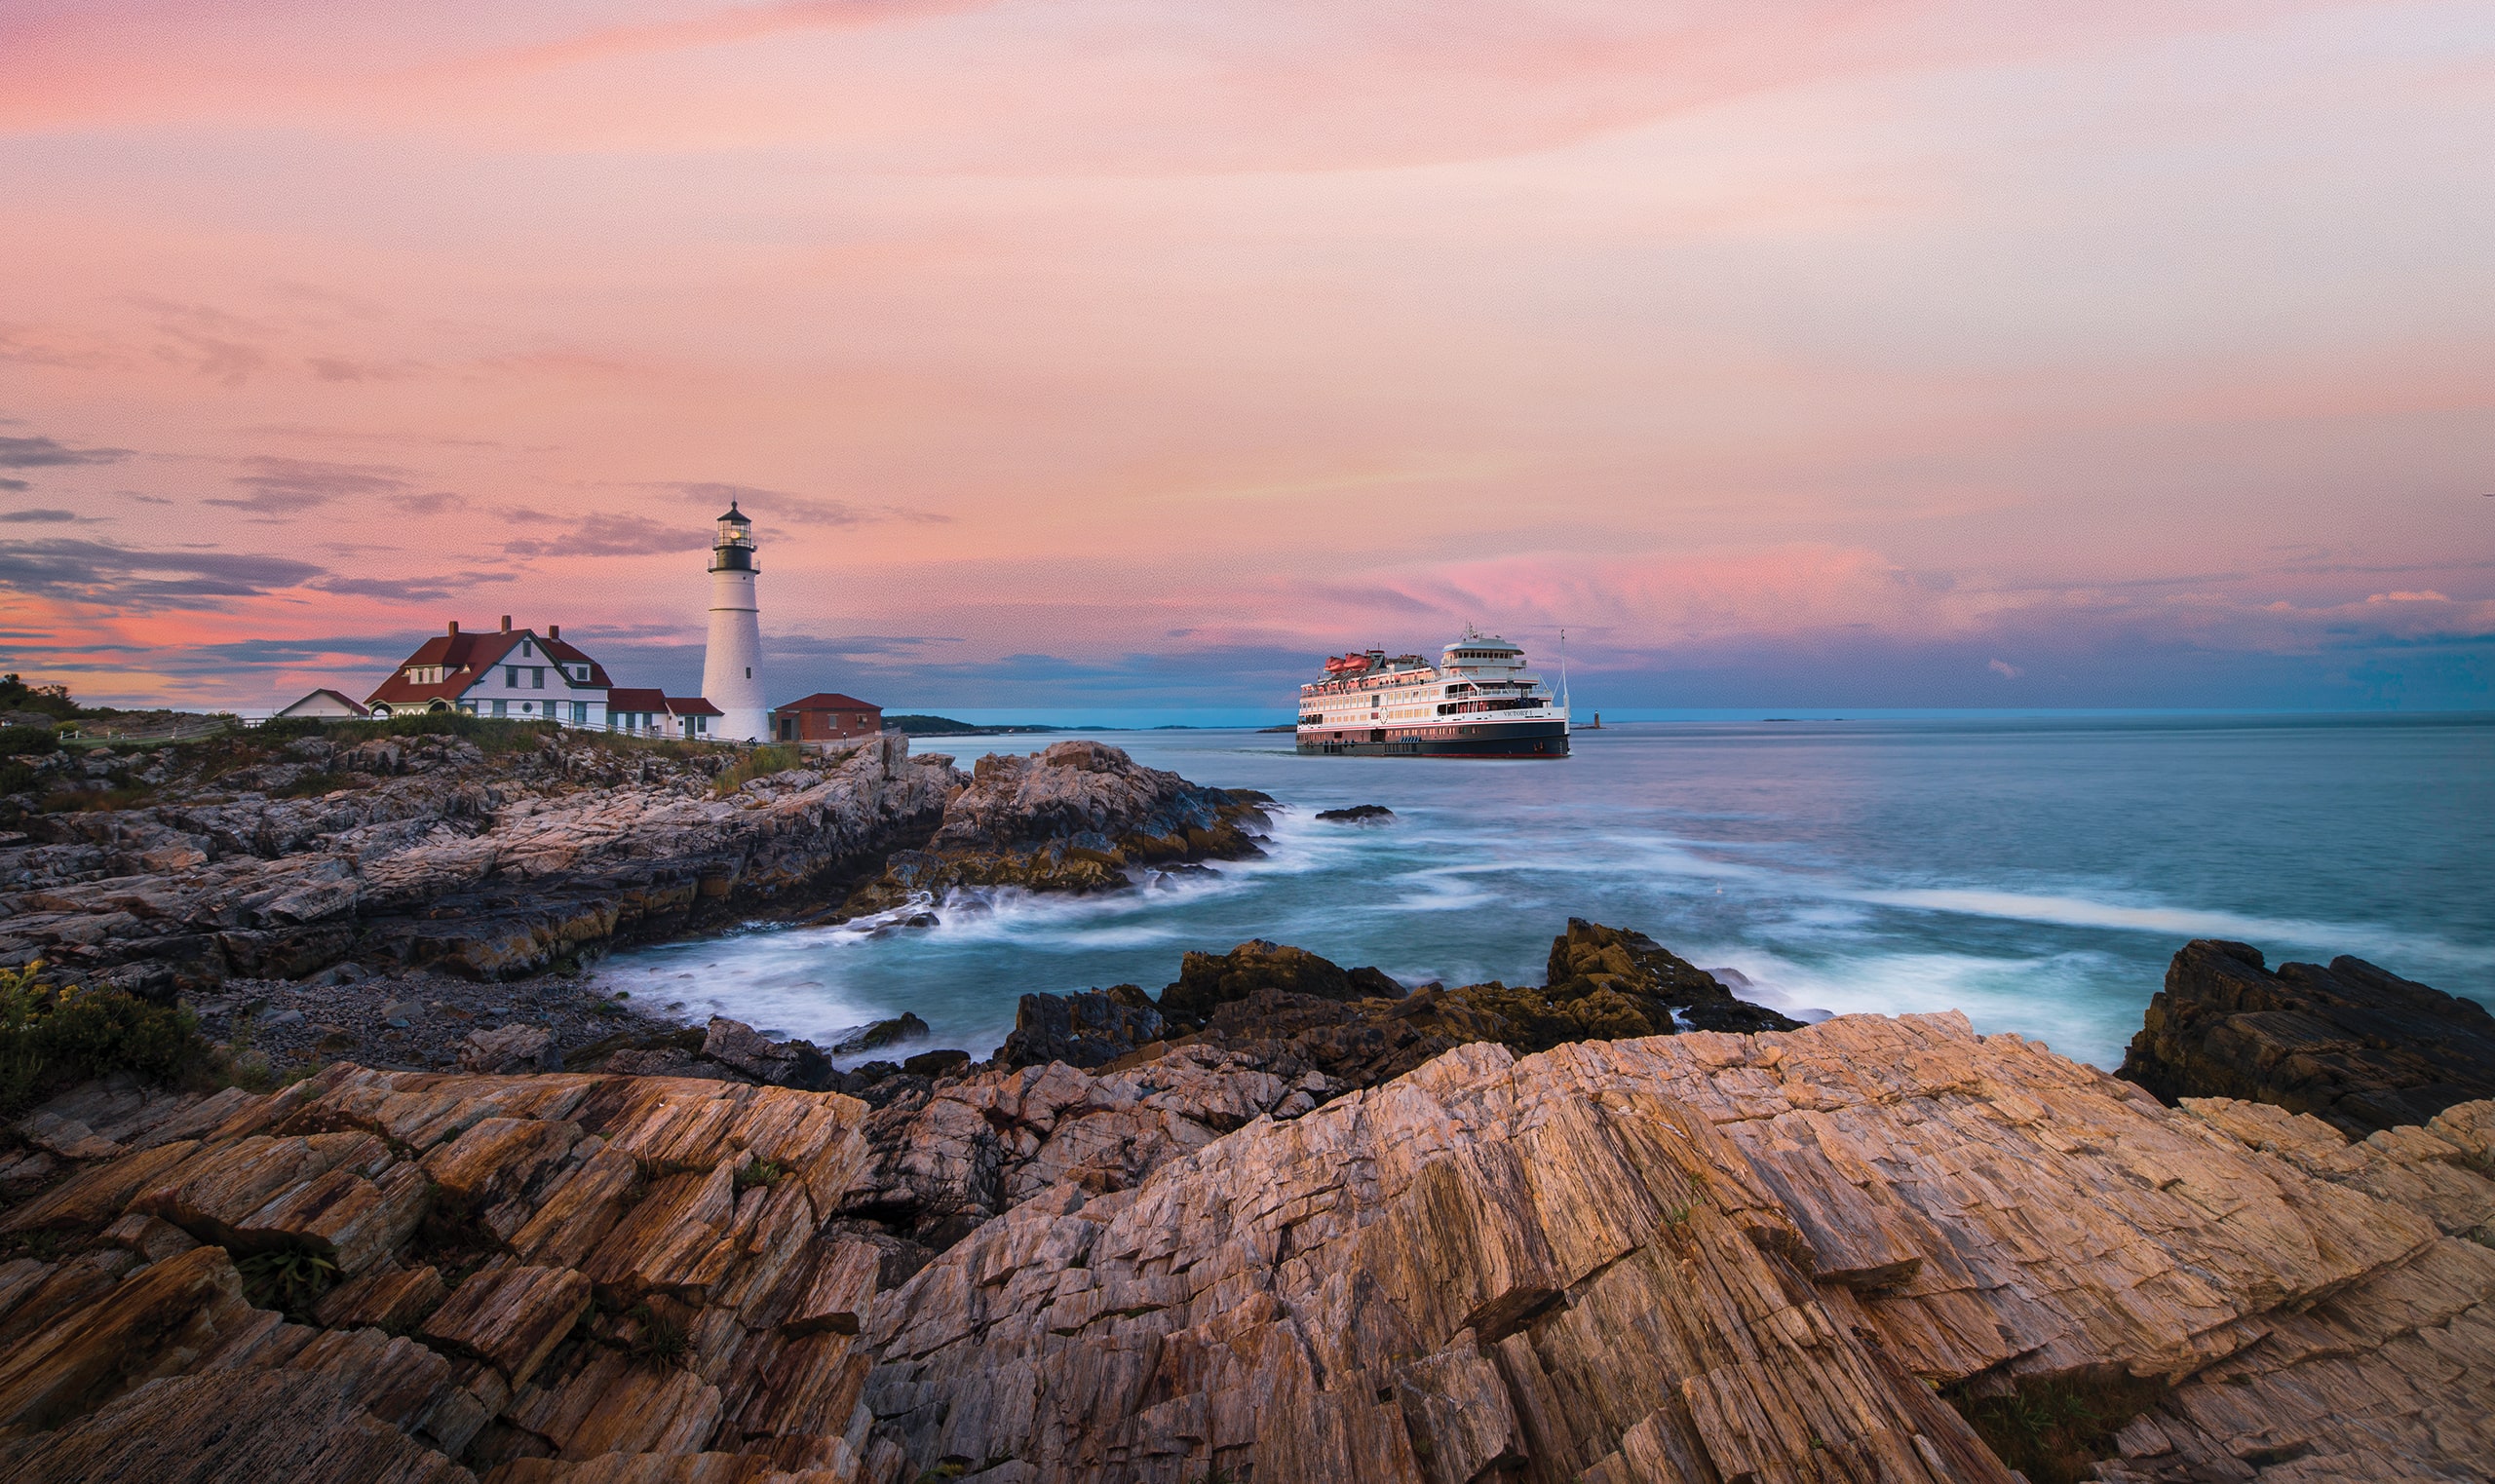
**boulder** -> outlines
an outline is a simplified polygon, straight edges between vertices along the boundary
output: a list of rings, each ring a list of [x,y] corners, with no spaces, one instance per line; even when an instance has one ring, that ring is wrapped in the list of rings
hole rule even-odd
[[[845,1055],[875,1049],[908,1041],[924,1039],[933,1033],[927,1023],[912,1012],[904,1011],[901,1016],[875,1022],[843,1036],[830,1049],[832,1054]]]
[[[1304,949],[1253,938],[1221,955],[1189,950],[1182,959],[1179,980],[1166,987],[1158,1003],[1161,1012],[1174,1021],[1199,1024],[1219,1006],[1266,989],[1328,1000],[1352,1000],[1363,996],[1338,965]]]
[[[803,1040],[772,1041],[742,1022],[715,1016],[710,1020],[701,1051],[702,1056],[767,1084],[821,1090],[831,1086],[838,1075],[820,1048]]]
[[[2495,1019],[2483,1006],[2399,977],[2363,961],[2343,955],[2326,966],[2287,962],[2271,973],[2258,948],[2229,940],[2193,940],[2175,955],[2118,1073],[2169,1102],[2191,1096],[2228,1096],[2315,1114],[2351,1136],[2425,1123],[2455,1103],[2495,1096]]]
[[[1137,986],[1122,985],[1108,991],[1087,991],[1067,995],[1027,994],[1018,1001],[1015,1027],[998,1052],[998,1063],[1007,1068],[1060,1062],[1087,1069],[1104,1065],[1163,1037],[1165,1019]]]
[[[1381,805],[1365,804],[1351,807],[1320,811],[1314,816],[1317,820],[1343,823],[1389,823],[1396,818],[1392,810]]]
[[[561,1062],[552,1033],[541,1027],[522,1024],[514,1024],[472,1033],[461,1042],[456,1061],[463,1072],[496,1074],[560,1070]]]

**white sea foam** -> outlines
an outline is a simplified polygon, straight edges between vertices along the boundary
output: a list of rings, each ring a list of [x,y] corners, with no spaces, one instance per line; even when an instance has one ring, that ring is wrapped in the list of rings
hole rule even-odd
[[[2365,925],[2286,918],[2267,918],[2220,910],[2162,905],[2131,905],[2065,895],[2029,894],[2003,891],[1960,888],[1865,891],[1853,894],[1858,900],[1891,906],[2086,928],[2103,928],[2159,933],[2172,938],[2211,937],[2322,946],[2334,951],[2425,952],[2451,963],[2477,966],[2495,964],[2495,953],[2462,947],[2424,933],[2386,934]]]

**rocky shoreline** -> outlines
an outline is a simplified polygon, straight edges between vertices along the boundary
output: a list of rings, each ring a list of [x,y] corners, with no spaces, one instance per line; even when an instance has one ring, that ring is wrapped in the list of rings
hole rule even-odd
[[[8,952],[196,1007],[228,1054],[319,1071],[277,1089],[168,1090],[120,1075],[59,1092],[0,1138],[0,1473],[21,1479],[401,1480],[440,1484],[856,1484],[1266,1481],[1893,1480],[2322,1481],[2485,1477],[2495,1453],[2495,1067],[2479,1008],[2351,959],[2270,970],[2246,944],[2187,944],[2118,1078],[1948,1015],[1849,1016],[1799,1027],[1632,930],[1570,920],[1538,985],[1416,986],[1264,940],[1183,957],[1168,985],[1022,996],[1012,1036],[982,1059],[903,1017],[822,1047],[596,996],[572,966],[636,934],[877,912],[903,923],[958,886],[1087,891],[1253,850],[1266,799],[1202,788],[1089,742],[958,768],[886,742],[828,766],[721,780],[721,761],[551,743],[496,754],[420,740],[363,786],[292,800],[274,772],[245,800],[196,779],[119,821],[73,818],[0,856]],[[310,750],[262,770],[365,766]]]

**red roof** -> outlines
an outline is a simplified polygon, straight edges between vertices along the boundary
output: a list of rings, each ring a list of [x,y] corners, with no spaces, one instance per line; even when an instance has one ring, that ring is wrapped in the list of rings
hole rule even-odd
[[[880,712],[880,705],[840,693],[818,693],[776,707],[776,711],[783,713],[833,710],[867,711]]]
[[[668,709],[666,698],[659,689],[616,688],[610,691],[607,704],[609,713],[658,713]]]
[[[535,649],[556,666],[590,664],[592,678],[585,683],[571,678],[569,670],[562,671],[565,686],[574,690],[610,688],[612,680],[595,661],[567,642],[541,636],[528,629],[496,630],[473,633],[465,631],[433,635],[412,654],[366,700],[366,704],[400,704],[455,700],[480,681],[491,666],[504,661],[522,640],[533,640]],[[405,673],[410,667],[442,666],[444,679],[421,684],[409,681]]]
[[[719,716],[725,713],[703,698],[665,698],[665,708],[672,714],[680,716]]]
[[[488,666],[496,663],[523,637],[534,637],[525,630],[433,635],[399,666],[366,700],[365,704],[420,703],[454,700],[478,683]],[[418,684],[407,679],[405,672],[409,667],[442,666],[445,677],[441,681]]]

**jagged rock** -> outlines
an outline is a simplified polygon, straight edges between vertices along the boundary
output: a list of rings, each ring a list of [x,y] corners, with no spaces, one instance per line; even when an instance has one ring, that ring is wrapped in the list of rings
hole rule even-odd
[[[617,941],[663,934],[839,892],[892,850],[923,841],[963,780],[945,759],[913,760],[898,736],[859,749],[828,774],[795,770],[725,800],[710,796],[710,757],[676,761],[564,737],[536,751],[492,756],[451,738],[400,739],[343,749],[334,765],[375,779],[371,784],[311,799],[190,794],[141,808],[42,817],[42,828],[64,838],[0,851],[0,880],[19,884],[0,899],[0,937],[19,942],[62,971],[153,991],[196,990],[231,976],[304,979],[342,964],[430,966],[487,980],[530,973]],[[248,780],[231,774],[214,781],[229,790]]]
[[[933,1033],[927,1023],[911,1012],[904,1011],[902,1015],[872,1023],[839,1040],[831,1048],[833,1054],[853,1054],[908,1041],[924,1039]]]
[[[543,1028],[519,1023],[473,1033],[462,1041],[458,1054],[458,1065],[465,1072],[494,1074],[560,1070],[560,1059],[551,1033]]]
[[[1102,1066],[1163,1037],[1163,1015],[1136,986],[1123,985],[1108,991],[1086,991],[1068,995],[1031,994],[1019,998],[1015,1027],[997,1055],[1001,1065],[1009,1067],[1043,1065],[1053,1061],[1085,1068]]]
[[[907,1058],[900,1065],[903,1074],[919,1077],[935,1078],[970,1065],[973,1059],[968,1051],[955,1048],[930,1050]]]
[[[475,1484],[472,1472],[373,1417],[334,1384],[261,1371],[161,1377],[60,1431],[0,1443],[0,1463],[19,1484],[88,1484],[99,1480],[180,1480],[184,1484],[264,1484],[281,1479],[341,1484]]]
[[[1259,990],[1276,990],[1326,1000],[1350,1000],[1362,996],[1343,970],[1333,963],[1304,949],[1257,939],[1239,944],[1223,956],[1190,950],[1183,956],[1179,979],[1166,988],[1158,1001],[1161,1012],[1174,1020],[1199,1024],[1224,1003],[1244,999]]]
[[[1736,999],[1721,982],[1662,947],[1646,934],[1571,918],[1564,932],[1555,940],[1546,972],[1548,992],[1563,1018],[1598,1023],[1615,1015],[1644,1021],[1656,1034],[1670,1031],[1674,1021],[1694,1029],[1736,1032],[1796,1029],[1799,1023],[1765,1008]],[[1606,1002],[1624,1001],[1625,1016]]]
[[[821,1049],[805,1041],[774,1042],[742,1022],[714,1016],[709,1022],[701,1055],[766,1084],[825,1090],[838,1076]]]
[[[455,1480],[460,1458],[503,1480],[761,1480],[776,1472],[850,1484],[982,1468],[999,1480],[1396,1479],[1879,1478],[1904,1484],[2010,1477],[1935,1391],[2129,1372],[2174,1383],[2120,1432],[2105,1478],[2166,1481],[2472,1477],[2495,1452],[2494,1102],[2351,1143],[2318,1119],[2230,1099],[2164,1107],[2132,1085],[1953,1016],[1841,1017],[1795,1033],[1585,1040],[1530,1056],[1477,1042],[1363,1090],[1273,1069],[1198,1040],[1092,1073],[1057,1064],[917,1080],[880,1110],[830,1091],[614,1075],[462,1076],[334,1067],[278,1093],[128,1099],[86,1092],[45,1108],[120,1147],[0,1225],[58,1233],[61,1255],[0,1263],[0,1424],[54,1430],[0,1435],[0,1472],[41,1478],[199,1476]],[[219,1237],[275,1210],[312,1211],[340,1173],[378,1184],[403,1169],[440,1188],[434,1214],[293,1321],[247,1303]],[[20,1221],[43,1201],[95,1213],[87,1227]],[[1264,991],[1295,1011],[1370,1006]]]
[[[1396,818],[1392,810],[1380,805],[1365,804],[1352,807],[1320,811],[1314,816],[1317,820],[1347,823],[1388,822]]]
[[[2454,1103],[2495,1096],[2495,1019],[2483,1006],[2403,979],[2351,956],[2334,959],[2328,967],[2288,962],[2270,973],[2258,949],[2242,943],[2198,939],[2177,952],[2118,1074],[2169,1101],[2192,1096],[2222,1096],[2264,1102],[2318,1115],[2356,1138],[2383,1128],[2422,1123]]]

